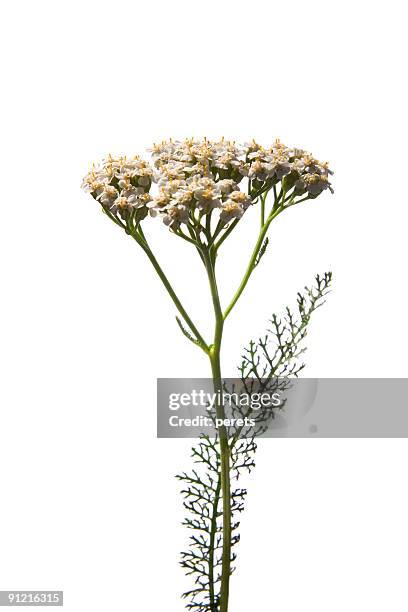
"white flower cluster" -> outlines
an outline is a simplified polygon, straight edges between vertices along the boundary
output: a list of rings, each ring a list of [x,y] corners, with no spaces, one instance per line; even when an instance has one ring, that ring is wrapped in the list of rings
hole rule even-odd
[[[297,194],[308,193],[312,198],[318,195],[328,188],[332,193],[333,190],[329,181],[329,175],[333,173],[328,167],[327,163],[320,162],[304,150],[288,147],[277,140],[271,147],[265,148],[253,141],[247,145],[248,177],[259,182],[271,181],[275,183],[287,176],[291,176],[290,188],[294,187]]]
[[[136,156],[130,159],[125,156],[115,158],[110,155],[97,166],[94,166],[84,179],[82,187],[86,191],[90,193],[108,210],[114,214],[118,212],[123,216],[136,209],[147,215],[147,205],[152,199],[149,193],[153,175],[152,170],[147,162]]]
[[[114,158],[110,156],[85,177],[83,186],[107,209],[115,214],[119,212],[125,219],[126,212],[139,209],[139,218],[143,218],[149,211],[151,216],[160,216],[166,225],[176,229],[182,224],[187,224],[196,213],[201,217],[217,209],[222,222],[226,224],[233,219],[240,219],[260,191],[266,191],[281,181],[285,191],[314,198],[327,188],[332,190],[329,180],[330,171],[326,163],[321,163],[305,151],[287,147],[278,140],[268,149],[253,141],[242,146],[224,139],[217,141],[187,139],[183,141],[165,141],[151,148],[153,167],[139,157],[129,159],[125,157]],[[248,179],[248,191],[241,190],[239,185],[244,178]],[[157,194],[149,193],[152,182],[157,183]]]
[[[155,178],[160,191],[148,206],[153,216],[158,214],[162,216],[165,223],[174,227],[187,222],[190,212],[196,210],[203,214],[208,214],[214,209],[219,209],[221,220],[226,223],[235,218],[240,218],[251,203],[250,195],[239,190],[238,184],[244,176],[245,149],[225,140],[214,142],[206,140],[201,141],[187,140],[180,142],[168,141],[154,146],[151,150],[155,168]]]
[[[226,222],[233,218],[240,218],[251,203],[250,197],[245,193],[239,190],[238,185],[231,179],[222,179],[216,182],[212,177],[196,174],[187,178],[169,179],[159,178],[159,193],[148,205],[152,216],[159,214],[163,216],[164,223],[168,225],[178,225],[182,223],[187,223],[190,211],[198,210],[201,214],[207,214],[216,209],[221,209],[221,218]]]

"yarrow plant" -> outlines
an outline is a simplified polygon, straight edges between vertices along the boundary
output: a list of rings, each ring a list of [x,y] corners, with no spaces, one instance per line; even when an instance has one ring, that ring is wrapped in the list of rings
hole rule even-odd
[[[177,322],[184,335],[205,353],[209,360],[215,392],[221,398],[223,387],[220,356],[225,322],[239,299],[268,246],[267,234],[272,221],[289,208],[316,198],[327,190],[332,191],[329,167],[301,149],[287,147],[278,140],[267,148],[254,141],[242,145],[223,139],[217,141],[187,139],[183,141],[165,141],[151,147],[151,162],[138,157],[108,157],[92,168],[83,180],[83,187],[101,206],[104,213],[139,245],[151,262],[178,311]],[[192,453],[197,466],[190,474],[184,473],[178,477],[184,484],[185,506],[190,515],[184,522],[193,532],[190,550],[182,553],[181,565],[194,577],[194,587],[184,595],[188,609],[200,612],[227,612],[229,604],[229,586],[235,555],[232,550],[239,537],[236,532],[239,523],[235,517],[243,508],[246,490],[231,486],[243,470],[251,471],[256,444],[253,437],[241,438],[240,433],[220,424],[214,439],[204,435]],[[270,333],[245,349],[239,372],[246,385],[249,378],[268,379],[278,376],[296,376],[303,366],[299,359],[311,314],[321,303],[330,286],[331,272],[317,277],[315,286],[298,295],[297,313],[287,309],[283,317],[272,316]],[[153,253],[143,229],[149,218],[160,218],[171,232],[196,249],[208,278],[214,313],[214,333],[210,342],[205,339],[187,312]],[[224,309],[221,304],[215,266],[222,246],[247,212],[255,208],[259,213],[259,229],[249,261],[235,293]],[[225,410],[221,400],[214,409],[218,424],[225,422]]]

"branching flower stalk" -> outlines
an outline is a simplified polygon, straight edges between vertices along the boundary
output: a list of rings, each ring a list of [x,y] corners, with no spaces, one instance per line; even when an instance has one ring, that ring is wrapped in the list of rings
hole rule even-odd
[[[243,293],[252,274],[264,255],[269,241],[267,234],[273,220],[289,208],[315,198],[331,187],[329,167],[301,149],[289,148],[277,140],[268,149],[253,141],[244,145],[224,140],[216,141],[188,139],[184,141],[164,141],[151,149],[152,164],[138,156],[130,158],[109,156],[91,170],[84,179],[83,188],[99,202],[104,213],[139,245],[150,261],[178,311],[177,322],[184,335],[206,354],[211,368],[214,391],[221,396],[223,387],[221,367],[221,350],[225,322]],[[228,612],[229,586],[233,559],[232,548],[239,538],[233,534],[239,523],[233,522],[234,512],[242,511],[246,490],[231,490],[231,476],[238,477],[243,469],[252,470],[255,447],[254,439],[244,439],[224,425],[219,425],[215,441],[204,436],[193,452],[194,459],[205,467],[207,473],[201,477],[196,470],[190,475],[184,474],[179,477],[185,484],[185,506],[195,516],[185,523],[198,534],[191,538],[196,551],[183,553],[182,564],[188,572],[195,575],[195,588],[185,594],[188,609],[200,612]],[[214,330],[212,338],[208,343],[186,310],[156,258],[142,228],[149,217],[159,217],[173,234],[195,248],[206,272],[214,311]],[[284,372],[296,375],[298,370],[290,365],[298,356],[297,346],[304,337],[311,313],[325,295],[331,276],[317,277],[317,285],[298,300],[299,322],[287,310],[286,322],[272,321],[278,342],[273,358],[269,351],[267,338],[251,345],[240,369],[241,377],[269,378]],[[255,205],[259,208],[259,230],[248,264],[235,293],[226,307],[222,307],[216,272],[216,262],[224,243],[240,222],[246,211]],[[221,422],[225,420],[225,408],[221,402],[216,405],[216,417]],[[262,376],[259,369],[264,360]]]

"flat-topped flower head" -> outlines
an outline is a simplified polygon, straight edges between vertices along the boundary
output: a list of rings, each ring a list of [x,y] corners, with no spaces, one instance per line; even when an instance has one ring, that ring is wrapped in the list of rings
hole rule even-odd
[[[302,149],[288,147],[277,139],[268,148],[253,140],[242,145],[225,139],[215,140],[190,138],[183,140],[168,140],[155,145],[150,149],[152,164],[138,156],[130,158],[124,156],[114,157],[110,155],[98,165],[93,167],[84,180],[83,188],[99,201],[106,212],[119,217],[125,221],[137,211],[138,222],[149,213],[153,217],[158,217],[177,234],[182,226],[188,226],[190,234],[204,231],[201,220],[208,215],[212,220],[207,222],[206,232],[211,232],[211,222],[218,222],[218,232],[226,228],[232,220],[240,219],[251,205],[257,203],[272,190],[276,199],[275,206],[284,208],[297,202],[315,198],[327,189],[333,192],[329,178],[331,172],[327,163],[320,162]]]

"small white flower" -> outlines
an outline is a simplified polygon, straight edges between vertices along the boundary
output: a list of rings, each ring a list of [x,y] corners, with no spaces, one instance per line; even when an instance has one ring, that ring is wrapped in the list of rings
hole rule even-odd
[[[171,200],[171,194],[163,190],[161,190],[158,195],[156,195],[148,205],[150,212],[151,216],[156,216],[157,213],[169,205]]]
[[[291,165],[288,160],[282,159],[277,159],[274,165],[274,173],[276,177],[280,180],[285,176],[290,173],[292,169]]]
[[[102,192],[97,198],[103,206],[110,208],[119,195],[118,190],[114,187],[110,185],[105,185]]]
[[[127,198],[119,196],[116,199],[113,203],[111,207],[112,212],[123,211],[127,209],[128,209],[128,202]]]
[[[165,215],[163,216],[163,220],[164,224],[170,227],[177,228],[183,223],[188,223],[188,208],[184,206],[180,205],[176,205],[168,208]]]
[[[315,196],[320,195],[325,189],[329,188],[331,192],[334,192],[328,180],[327,176],[317,173],[309,174],[311,173],[303,175],[300,180],[296,184],[296,189],[303,191],[307,191],[310,195]]]
[[[216,183],[217,187],[222,194],[228,194],[237,189],[237,185],[236,182],[230,179],[222,179],[224,180],[220,180]]]
[[[237,190],[230,193],[228,201],[231,202],[231,201],[237,203],[243,210],[244,211],[250,206],[252,202],[250,197],[245,193],[241,191]]]
[[[106,185],[104,182],[93,176],[87,176],[83,182],[82,187],[86,192],[91,193],[96,195],[93,197],[97,197],[101,195],[105,189]]]
[[[244,209],[240,205],[240,204],[235,201],[228,199],[223,205],[222,210],[220,214],[220,220],[225,223],[227,223],[233,219],[240,219],[244,213]]]
[[[194,192],[194,197],[196,198],[198,207],[201,211],[202,210],[207,213],[213,209],[221,206],[221,202],[219,198],[219,194],[212,188],[211,187],[204,189],[196,189]]]

